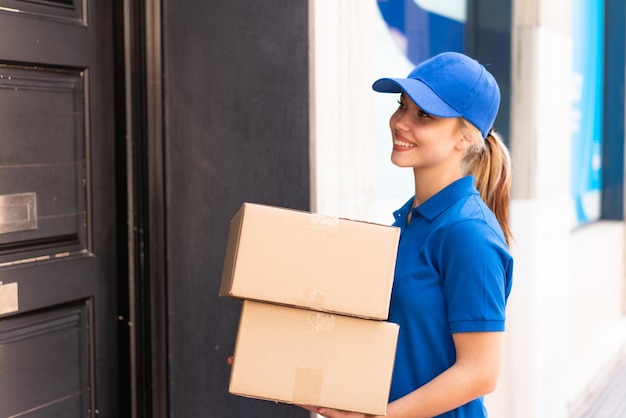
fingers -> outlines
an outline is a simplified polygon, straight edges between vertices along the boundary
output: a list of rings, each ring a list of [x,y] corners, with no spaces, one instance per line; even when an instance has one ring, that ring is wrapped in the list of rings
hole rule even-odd
[[[318,409],[319,408],[307,405],[295,404],[295,406],[297,406],[301,408],[305,409],[312,412],[316,412],[317,414]]]
[[[326,418],[330,418],[334,417],[341,416],[336,414],[342,414],[342,411],[339,411],[326,408],[304,405],[296,404],[296,406],[300,407],[309,411],[316,413],[321,416]]]
[[[318,414],[324,416],[323,414],[327,412],[325,408],[323,408],[312,406],[306,405],[296,404],[294,405],[299,407]]]

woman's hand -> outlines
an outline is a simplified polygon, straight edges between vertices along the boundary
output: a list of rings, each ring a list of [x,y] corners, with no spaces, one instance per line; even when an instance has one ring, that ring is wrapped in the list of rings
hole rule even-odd
[[[329,408],[309,406],[305,405],[296,405],[305,409],[318,414],[326,418],[376,418],[376,416],[353,412],[343,411]]]

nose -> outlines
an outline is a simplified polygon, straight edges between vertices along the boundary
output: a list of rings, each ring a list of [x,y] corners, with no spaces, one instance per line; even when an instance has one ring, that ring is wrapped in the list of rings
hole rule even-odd
[[[408,112],[397,109],[392,115],[390,119],[390,127],[403,131],[409,131],[410,129],[408,122],[407,115]]]

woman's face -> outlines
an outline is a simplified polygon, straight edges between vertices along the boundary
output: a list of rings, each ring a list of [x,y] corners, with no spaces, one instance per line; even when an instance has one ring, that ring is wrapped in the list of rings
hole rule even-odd
[[[463,138],[459,130],[459,123],[458,118],[441,118],[430,115],[421,110],[407,95],[401,94],[399,102],[399,107],[392,115],[389,122],[393,141],[393,149],[391,159],[394,164],[400,167],[412,167],[416,169],[425,169],[460,170],[464,150],[462,146]]]

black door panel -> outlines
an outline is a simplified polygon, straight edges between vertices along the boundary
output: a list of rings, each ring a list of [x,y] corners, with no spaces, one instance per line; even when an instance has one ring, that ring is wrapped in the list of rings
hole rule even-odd
[[[112,8],[109,2],[73,0],[20,1],[0,0],[0,394],[0,417],[50,417],[119,416],[117,386],[116,245],[115,211],[116,191],[114,165],[115,147],[113,111]]]

